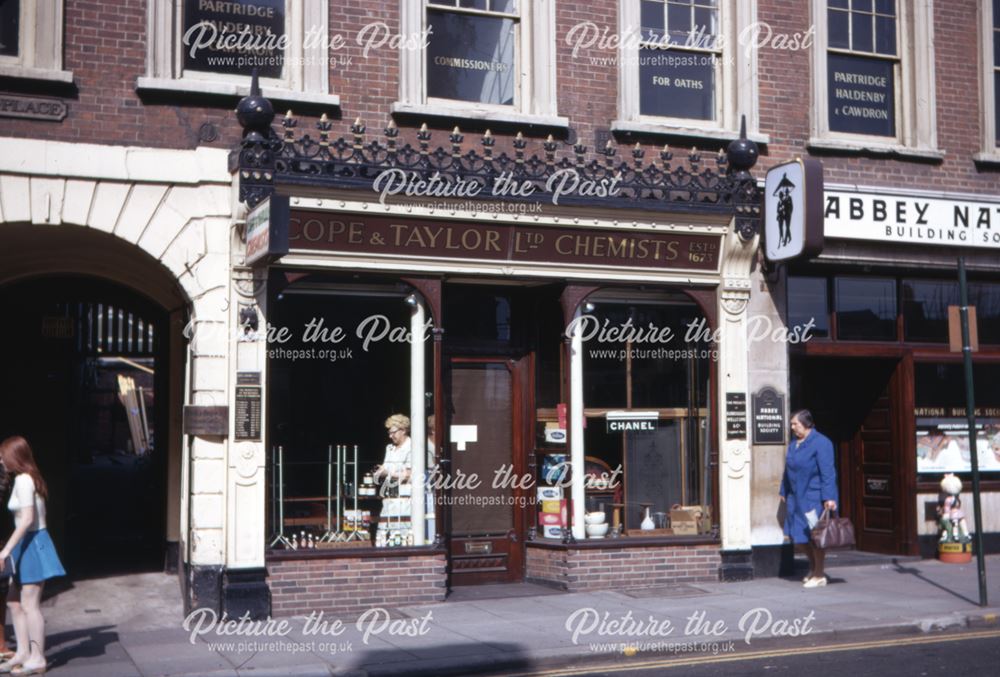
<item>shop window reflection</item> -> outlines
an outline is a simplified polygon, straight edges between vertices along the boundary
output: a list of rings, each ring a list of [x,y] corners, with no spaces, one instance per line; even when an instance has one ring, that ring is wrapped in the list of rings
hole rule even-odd
[[[686,535],[707,534],[711,527],[708,507],[711,503],[711,474],[708,465],[708,413],[710,368],[715,346],[709,341],[698,343],[684,340],[690,327],[705,320],[699,309],[691,302],[595,302],[590,314],[605,333],[596,332],[584,345],[585,452],[589,466],[621,470],[618,487],[588,486],[586,512],[605,512],[608,523],[621,523],[620,537]],[[616,411],[650,416],[641,429],[623,429],[609,423]],[[704,519],[670,525],[671,509],[677,506],[695,506]],[[651,519],[652,530],[642,529],[647,510]],[[623,327],[631,329],[616,337],[607,332]]]
[[[902,309],[904,317],[904,338],[909,341],[946,342],[948,338],[948,305],[959,305],[959,291],[957,283],[949,282],[905,280],[902,283]]]
[[[801,277],[794,277],[790,276],[787,281],[788,323],[790,327],[802,327],[812,322],[811,336],[818,338],[828,338],[830,334],[830,325],[827,282],[827,278]]]
[[[895,279],[837,277],[835,281],[836,294],[835,299],[837,318],[837,335],[839,339],[851,340],[892,341],[897,339],[896,325],[897,311]]]

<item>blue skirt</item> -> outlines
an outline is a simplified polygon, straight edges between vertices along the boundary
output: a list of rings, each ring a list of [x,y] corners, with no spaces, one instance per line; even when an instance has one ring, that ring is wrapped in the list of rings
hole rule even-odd
[[[62,576],[66,573],[59,559],[50,536],[46,529],[42,529],[35,531],[28,531],[21,540],[14,548],[11,555],[15,566],[15,580],[19,585],[36,584],[53,577]]]

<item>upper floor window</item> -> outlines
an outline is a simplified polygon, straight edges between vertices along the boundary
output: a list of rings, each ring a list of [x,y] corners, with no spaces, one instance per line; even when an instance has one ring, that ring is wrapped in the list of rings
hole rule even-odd
[[[896,88],[899,66],[895,0],[829,0],[828,7],[829,47],[827,65],[829,130],[833,131],[896,138]]]
[[[758,141],[767,143],[767,138],[758,134],[757,67],[757,48],[742,49],[749,39],[743,32],[753,28],[756,3],[751,0],[619,0],[619,118],[611,125],[614,131],[719,138],[730,138],[738,132],[741,116],[746,114],[749,134]]]
[[[19,56],[20,36],[20,21],[21,4],[20,0],[0,0],[0,56],[15,57]]]
[[[1000,0],[984,0],[980,3],[981,13],[981,78],[980,82],[981,100],[981,148],[975,159],[993,163],[1000,163],[1000,90]]]
[[[908,3],[895,0],[812,0],[813,22],[826,28],[816,32],[813,65],[813,101],[811,147],[829,150],[851,150],[938,159],[944,156],[937,150],[933,41],[933,7],[931,2]]]
[[[246,93],[253,69],[257,69],[265,95],[278,101],[320,103],[337,107],[340,99],[329,94],[328,0],[225,0],[149,0],[147,7],[147,75],[138,79],[137,89],[194,92],[205,94],[242,95]]]
[[[516,0],[432,0],[427,7],[427,23],[434,28],[428,38],[427,57],[427,97],[434,98],[513,106],[517,95],[517,47],[521,21]]]
[[[285,58],[289,39],[285,0],[253,0],[242,2],[218,2],[202,0],[185,0],[181,12],[181,58],[183,71],[232,75],[250,75],[253,68],[258,68],[259,76],[280,81],[284,79]],[[231,43],[242,45],[234,48]]]
[[[413,0],[401,3],[401,32],[406,35],[425,35],[423,48],[400,47],[400,100],[393,105],[393,112],[415,114],[425,117],[471,118],[566,127],[569,120],[558,116],[556,97],[555,0]]]
[[[0,76],[72,83],[72,72],[63,71],[63,0],[49,0],[43,3],[25,0],[0,0]]]
[[[639,115],[716,121],[718,117],[716,89],[719,79],[721,49],[719,49],[719,9],[715,0],[641,0],[642,43],[639,48]]]
[[[1000,107],[1000,0],[992,0],[992,67],[988,75],[993,80],[994,97],[993,101],[994,107],[994,146],[1000,145],[1000,115],[996,115]]]

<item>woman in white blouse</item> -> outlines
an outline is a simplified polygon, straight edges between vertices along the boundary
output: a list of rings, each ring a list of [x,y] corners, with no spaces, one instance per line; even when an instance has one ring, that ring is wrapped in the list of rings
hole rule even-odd
[[[40,603],[45,579],[66,575],[46,528],[45,500],[47,496],[47,488],[36,464],[29,444],[22,436],[6,438],[0,445],[0,461],[13,480],[13,488],[8,507],[14,515],[15,529],[0,553],[0,562],[12,561],[13,572],[8,595],[8,608],[14,629],[17,648],[13,657],[0,664],[0,671],[18,675],[40,674],[46,671],[44,624]]]
[[[412,444],[410,436],[410,418],[402,414],[395,414],[386,419],[385,424],[390,441],[387,446],[382,464],[376,467],[374,473],[376,481],[383,482],[381,493],[383,498],[376,535],[376,545],[380,547],[390,544],[394,533],[399,539],[401,544],[407,540],[409,520],[411,513],[410,483]]]

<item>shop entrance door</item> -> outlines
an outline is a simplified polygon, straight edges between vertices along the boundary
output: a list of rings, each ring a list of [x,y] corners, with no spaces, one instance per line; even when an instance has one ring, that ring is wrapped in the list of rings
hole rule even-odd
[[[525,360],[453,357],[448,374],[447,433],[451,485],[445,493],[445,526],[449,547],[450,582],[452,586],[519,581],[523,576],[524,554],[524,508],[527,492],[515,485],[525,472],[523,445],[523,390],[526,379]]]
[[[857,550],[891,554],[909,554],[915,532],[913,508],[909,504],[912,493],[908,485],[914,476],[912,441],[915,437],[912,431],[912,360],[906,359],[846,355],[833,357],[811,357],[792,361],[793,401],[811,410],[820,432],[831,438],[837,451],[837,467],[841,514],[851,519],[855,527]]]
[[[905,500],[909,494],[906,479],[914,474],[904,450],[911,448],[904,443],[904,429],[912,417],[907,417],[906,402],[910,403],[909,410],[912,415],[912,387],[904,385],[906,364],[905,360],[898,364],[878,397],[868,410],[849,444],[851,461],[850,488],[858,550],[889,554],[909,554],[911,524]]]

